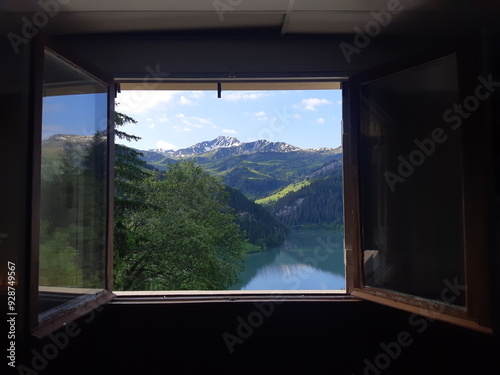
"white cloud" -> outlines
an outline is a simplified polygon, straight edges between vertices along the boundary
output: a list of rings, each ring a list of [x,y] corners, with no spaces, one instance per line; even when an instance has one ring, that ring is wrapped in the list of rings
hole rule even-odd
[[[224,94],[224,91],[222,94],[222,98],[226,100],[236,102],[234,101],[247,100],[255,100],[269,95],[269,94],[265,92],[253,91],[249,91],[243,92],[239,91],[236,91],[232,92],[228,92]]]
[[[191,100],[182,95],[183,96],[180,96],[178,103],[182,105],[196,105],[196,103],[195,103]]]
[[[174,116],[179,119],[183,126],[176,125],[172,128],[177,131],[190,131],[194,128],[202,128],[208,125],[212,127],[216,127],[209,119],[192,116],[187,116],[182,113],[178,113]]]
[[[323,118],[317,118],[316,121],[318,124],[323,124],[325,123],[325,119]]]
[[[221,129],[221,132],[226,133],[235,134],[237,133],[236,130],[230,129]]]
[[[178,148],[178,147],[173,144],[166,142],[162,140],[158,140],[156,143],[157,147],[165,150],[174,150]]]
[[[302,99],[301,104],[302,102],[303,108],[303,109],[313,111],[315,111],[317,106],[325,104],[331,104],[331,102],[326,99],[313,98],[310,98],[306,99]]]
[[[185,126],[176,125],[172,127],[173,130],[177,132],[188,132],[193,130],[189,127]]]
[[[337,103],[337,104],[341,105],[342,104],[342,100],[338,100]]]
[[[123,113],[130,115],[132,114],[143,113],[149,110],[157,108],[164,104],[172,101],[179,92],[173,91],[160,91],[150,90],[141,91],[125,90],[118,94],[117,103],[117,111]]]
[[[202,91],[194,91],[190,93],[189,97],[195,99],[199,99],[203,97],[204,97],[205,93]]]
[[[268,116],[267,116],[265,111],[259,111],[254,114],[257,118],[260,121],[264,121],[268,120]]]

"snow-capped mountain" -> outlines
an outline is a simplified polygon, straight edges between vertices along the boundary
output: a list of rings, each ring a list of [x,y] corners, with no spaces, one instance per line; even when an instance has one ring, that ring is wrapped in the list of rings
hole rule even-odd
[[[236,137],[220,136],[213,140],[201,142],[187,148],[176,150],[178,151],[159,149],[152,149],[147,151],[151,152],[158,153],[168,157],[181,158],[191,157],[208,153],[212,156],[218,157],[222,157],[245,154],[257,152],[285,152],[300,151],[301,149],[283,142],[272,142],[265,140],[260,140],[252,142],[240,142]]]
[[[176,151],[172,150],[168,150],[161,148],[157,148],[159,149],[150,149],[146,151],[151,152],[152,152],[164,155],[170,155],[174,152]]]
[[[169,155],[175,157],[190,157],[206,153],[211,152],[224,148],[228,148],[238,146],[242,144],[239,140],[234,137],[220,136],[213,140],[201,142],[187,148],[178,150]]]
[[[177,151],[172,150],[158,149],[151,149],[147,152],[153,152],[161,154],[165,156],[174,157],[189,157],[205,153],[223,148],[238,146],[242,144],[239,140],[234,137],[220,136],[213,140],[201,142],[187,148],[177,150]]]

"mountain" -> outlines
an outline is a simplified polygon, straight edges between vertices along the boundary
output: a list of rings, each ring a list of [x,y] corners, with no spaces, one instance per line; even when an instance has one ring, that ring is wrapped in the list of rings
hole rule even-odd
[[[186,158],[200,156],[200,155],[209,156],[212,158],[221,158],[225,157],[245,154],[249,154],[257,152],[288,152],[301,150],[300,148],[281,142],[272,142],[265,140],[260,140],[245,143],[240,141],[235,137],[219,136],[215,139],[210,141],[204,141],[183,149],[176,150],[152,149],[141,152],[148,154],[159,154],[152,159],[169,158]]]
[[[337,226],[343,224],[343,195],[342,172],[340,168],[330,169],[323,170],[321,177],[317,176],[299,189],[295,191],[291,191],[274,201],[269,202],[267,206],[277,221],[288,227],[301,226],[316,226],[333,225]]]
[[[283,241],[287,230],[284,225],[280,224],[269,211],[262,206],[250,200],[238,190],[227,186],[226,190],[229,194],[229,204],[235,211],[238,217],[238,223],[241,229],[249,240],[249,242],[264,249],[280,245]]]
[[[169,164],[181,159],[194,158],[200,166],[211,173],[222,177],[224,182],[228,185],[239,190],[251,199],[256,199],[266,197],[274,191],[295,182],[299,182],[311,174],[328,165],[332,168],[340,167],[342,158],[342,148],[303,149],[283,142],[272,142],[265,140],[244,143],[233,137],[218,136],[215,140],[198,143],[190,147],[172,152],[157,153],[151,150],[147,151],[142,151],[144,160],[159,170],[165,170]]]
[[[75,147],[82,148],[88,146],[91,142],[94,136],[73,135],[67,134],[55,134],[50,137],[43,140],[42,142],[42,146],[63,149],[69,147]]]
[[[233,137],[220,136],[215,139],[211,141],[207,141],[201,142],[187,148],[177,150],[151,149],[147,151],[150,152],[157,153],[165,156],[175,158],[182,158],[191,157],[213,151],[223,148],[238,146],[242,144],[239,140]]]

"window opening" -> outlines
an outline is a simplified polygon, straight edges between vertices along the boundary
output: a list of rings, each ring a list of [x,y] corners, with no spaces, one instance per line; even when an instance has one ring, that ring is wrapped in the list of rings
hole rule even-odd
[[[342,96],[340,90],[288,90],[224,91],[224,84],[219,100],[217,91],[141,91],[123,90],[117,97],[115,236],[114,264],[115,290],[324,290],[345,292],[345,271],[343,241],[342,151],[341,142]]]

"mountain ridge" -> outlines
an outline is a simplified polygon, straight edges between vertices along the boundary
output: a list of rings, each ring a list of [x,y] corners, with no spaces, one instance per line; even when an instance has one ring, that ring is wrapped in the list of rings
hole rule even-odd
[[[248,154],[256,152],[291,152],[295,151],[318,152],[327,152],[342,153],[342,147],[332,148],[328,148],[324,147],[316,149],[306,148],[302,148],[282,142],[274,142],[262,139],[250,142],[240,142],[236,137],[223,136],[219,136],[211,141],[206,141],[200,142],[186,148],[180,149],[175,151],[173,150],[157,149],[139,150],[144,153],[153,153],[160,154],[168,158],[182,158],[191,157],[199,155],[211,154],[215,157],[224,157],[244,154]]]

